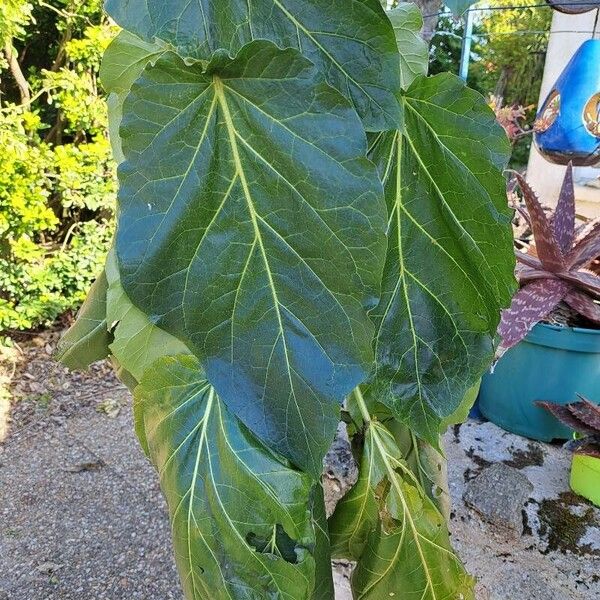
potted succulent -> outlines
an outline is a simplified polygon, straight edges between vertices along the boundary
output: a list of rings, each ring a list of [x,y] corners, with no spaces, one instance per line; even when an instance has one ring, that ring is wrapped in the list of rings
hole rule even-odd
[[[600,407],[581,396],[579,401],[565,406],[549,402],[537,402],[538,406],[546,409],[562,423],[576,431],[576,439],[567,445],[574,451],[571,471],[570,484],[573,491],[589,500],[600,507]]]
[[[517,275],[520,285],[509,309],[504,311],[498,331],[500,339],[497,362],[492,372],[484,376],[479,397],[479,408],[485,417],[507,430],[532,438],[546,441],[570,438],[572,431],[534,403],[541,398],[560,404],[568,404],[577,393],[583,393],[593,402],[600,402],[600,277],[587,268],[600,254],[600,223],[595,223],[585,234],[577,235],[572,167],[569,165],[554,215],[547,215],[534,192],[521,175],[515,174],[526,206],[521,211],[533,234],[534,254],[517,250]],[[556,315],[562,313],[567,318],[555,319]]]

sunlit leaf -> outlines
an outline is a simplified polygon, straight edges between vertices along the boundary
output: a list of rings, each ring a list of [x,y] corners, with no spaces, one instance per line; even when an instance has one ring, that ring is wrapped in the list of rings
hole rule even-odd
[[[133,83],[139,76],[147,64],[155,62],[166,50],[163,44],[147,42],[127,31],[123,30],[116,36],[107,49],[103,57],[100,73],[101,82],[108,95],[107,99],[109,114],[109,134],[115,160],[119,164],[124,158],[122,152],[119,132],[119,128],[122,118],[123,102]]]
[[[414,4],[407,2],[399,5],[387,13],[393,26],[399,50],[401,87],[407,89],[418,75],[427,75],[429,55],[428,45],[422,37],[420,33],[423,26],[423,19],[419,8]]]
[[[330,523],[334,555],[356,560],[357,564],[352,577],[352,588],[355,600],[390,598],[401,600],[443,600],[474,600],[473,587],[474,583],[451,548],[445,519],[425,492],[406,464],[392,434],[380,421],[367,419],[365,425],[363,452],[360,461],[360,475],[357,483],[338,505]]]
[[[330,522],[330,533],[332,553],[332,557],[353,560],[357,560],[361,557],[370,535],[375,528],[379,520],[379,511],[375,497],[374,490],[385,476],[385,472],[382,468],[381,462],[374,460],[373,436],[368,436],[364,443],[364,449],[359,462],[359,477],[354,486],[338,504]]]
[[[187,600],[231,600],[255,598],[280,598],[284,600],[309,600],[315,584],[315,560],[313,555],[316,539],[312,507],[315,493],[311,476],[294,469],[283,459],[264,447],[226,408],[206,379],[195,357],[161,358],[136,389],[138,432],[143,428],[145,443],[158,472],[171,517],[176,560]]]
[[[72,370],[85,369],[92,363],[107,357],[109,353],[109,345],[112,338],[107,328],[106,315],[106,296],[108,284],[104,271],[92,286],[85,301],[80,310],[76,321],[62,337],[57,347],[56,358]]]
[[[113,332],[114,338],[110,346],[110,350],[118,362],[119,368],[138,381],[143,377],[147,369],[159,358],[163,356],[171,356],[191,353],[185,344],[170,334],[153,324],[145,313],[133,305],[122,287],[114,250],[111,250],[107,258],[106,273],[108,284],[107,298],[108,302],[107,319],[109,326]]]

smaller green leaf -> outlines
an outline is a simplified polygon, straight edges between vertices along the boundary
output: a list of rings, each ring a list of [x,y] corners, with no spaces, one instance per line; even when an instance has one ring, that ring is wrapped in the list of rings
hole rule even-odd
[[[381,469],[381,464],[374,460],[373,438],[371,435],[365,443],[359,466],[359,477],[356,483],[350,491],[338,504],[335,511],[330,520],[330,531],[332,554],[334,558],[358,560],[362,554],[370,534],[375,528],[379,519],[379,512],[373,491],[386,474]]]
[[[474,581],[466,572],[451,548],[446,521],[407,465],[393,435],[384,424],[371,418],[361,393],[357,390],[351,401],[361,413],[365,424],[365,435],[358,482],[349,493],[338,505],[330,523],[331,538],[335,556],[342,556],[358,561],[352,579],[352,589],[356,600],[368,599],[377,600],[393,597],[397,600],[472,600]]]
[[[137,431],[143,430],[142,439],[159,473],[161,486],[169,507],[171,517],[176,560],[187,600],[247,600],[251,598],[276,598],[284,600],[309,600],[315,587],[315,518],[311,510],[318,498],[310,476],[294,469],[286,460],[267,449],[227,409],[206,379],[197,360],[193,356],[163,357],[147,373],[136,390]]]
[[[423,24],[423,18],[420,10],[415,4],[407,2],[399,5],[387,13],[393,26],[399,51],[401,87],[406,90],[418,75],[427,75],[429,55],[428,46],[420,34]]]
[[[92,363],[107,357],[109,353],[109,345],[112,338],[107,328],[106,315],[106,298],[108,285],[105,273],[103,271],[93,285],[85,301],[80,310],[76,321],[62,337],[57,347],[56,358],[69,368],[75,370],[85,369]]]
[[[441,432],[443,433],[448,427],[465,422],[468,418],[469,414],[477,399],[482,381],[478,381],[473,387],[468,390],[458,408],[449,416],[443,419],[441,425]]]
[[[104,54],[100,71],[100,79],[106,93],[127,94],[133,83],[139,76],[147,64],[156,60],[169,48],[165,45],[158,42],[152,43],[145,41],[126,30],[122,30],[109,45]]]
[[[444,5],[450,9],[455,16],[461,16],[478,0],[445,0]]]
[[[478,382],[493,358],[493,337],[498,326],[500,311],[509,304],[515,289],[513,240],[511,225],[512,212],[507,205],[505,181],[502,172],[510,155],[507,139],[483,96],[465,86],[459,78],[447,73],[426,78],[418,77],[403,96],[404,126],[403,131],[383,133],[371,146],[370,158],[378,165],[383,182],[388,208],[388,247],[379,306],[369,313],[376,325],[376,368],[367,390],[368,397],[388,406],[412,431],[436,448],[442,421],[455,412],[469,389]]]
[[[100,80],[108,96],[109,135],[115,160],[119,163],[124,160],[119,133],[119,129],[123,114],[123,102],[135,80],[139,77],[146,65],[155,62],[167,49],[165,45],[159,42],[147,42],[123,29],[109,45],[104,54],[100,71]]]
[[[163,356],[171,356],[191,353],[186,345],[175,337],[156,326],[149,319],[146,314],[132,304],[122,287],[117,263],[114,250],[111,250],[107,258],[106,273],[108,283],[106,316],[109,327],[113,331],[114,339],[110,346],[110,350],[118,362],[121,369],[138,381],[142,378],[146,370],[159,358]]]

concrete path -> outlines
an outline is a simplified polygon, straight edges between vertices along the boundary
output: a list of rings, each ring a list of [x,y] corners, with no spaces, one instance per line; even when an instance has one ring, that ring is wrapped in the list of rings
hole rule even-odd
[[[89,407],[61,424],[52,421],[45,427],[11,437],[0,455],[0,600],[118,600],[122,599],[159,600],[182,599],[170,548],[170,527],[153,469],[142,454],[132,432],[130,411],[125,393],[121,391],[118,397],[124,406],[117,417],[112,419]]]

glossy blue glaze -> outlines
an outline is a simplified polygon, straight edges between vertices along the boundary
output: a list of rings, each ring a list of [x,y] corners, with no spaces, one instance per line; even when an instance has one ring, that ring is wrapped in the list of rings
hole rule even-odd
[[[588,166],[600,163],[600,137],[589,132],[584,123],[583,115],[586,104],[594,94],[600,93],[600,39],[585,41],[577,51],[560,76],[538,114],[539,120],[553,91],[560,93],[560,113],[553,123],[545,132],[536,132],[534,136],[535,144],[542,155],[551,162],[559,164],[566,164],[570,161],[579,166]]]

